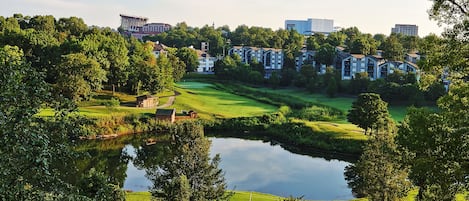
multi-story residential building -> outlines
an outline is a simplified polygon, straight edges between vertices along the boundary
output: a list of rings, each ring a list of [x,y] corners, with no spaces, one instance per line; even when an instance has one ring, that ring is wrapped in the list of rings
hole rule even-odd
[[[411,62],[415,64],[421,59],[421,55],[419,53],[413,52],[415,53],[407,53],[405,56],[405,60],[409,62]]]
[[[171,25],[164,23],[147,23],[148,19],[148,18],[144,17],[140,17],[121,14],[120,13],[121,19],[121,24],[120,28],[124,31],[124,33],[130,36],[132,36],[136,38],[141,39],[145,36],[154,35],[167,31],[171,29]]]
[[[171,29],[171,25],[163,23],[147,23],[142,26],[137,28],[137,30],[130,33],[130,35],[136,38],[141,39],[145,36],[154,35],[167,31]]]
[[[358,54],[353,54],[346,58],[342,60],[342,80],[349,80],[353,78],[356,73],[361,73],[366,72],[371,80],[375,80],[380,78],[384,78],[398,70],[405,73],[415,73],[418,80],[420,71],[417,65],[411,62],[405,61],[386,61],[381,57],[377,55],[369,56]]]
[[[144,17],[132,16],[128,15],[120,14],[121,20],[121,24],[120,28],[125,31],[133,32],[139,30],[139,27],[141,27],[147,23],[148,19],[149,18]]]
[[[197,69],[196,70],[197,72],[202,73],[213,73],[214,71],[214,65],[218,58],[210,56],[207,52],[200,50],[196,50],[198,56],[198,60],[199,64]]]
[[[396,24],[394,28],[391,29],[391,33],[400,33],[404,35],[411,36],[418,36],[418,27],[417,25],[403,24]]]
[[[375,80],[375,79],[379,78],[378,68],[380,64],[384,63],[384,59],[381,57],[376,55],[372,56],[367,56],[360,54],[352,54],[349,56],[342,60],[342,80],[348,80],[352,79],[355,75],[357,73],[361,73],[366,72],[371,80]]]
[[[171,25],[164,23],[147,23],[142,26],[139,31],[140,31],[144,33],[152,34],[156,34],[161,33],[167,31],[171,29]]]
[[[321,33],[328,34],[334,31],[334,24],[333,20],[329,19],[319,19],[309,18],[306,20],[285,20],[285,29],[288,30],[295,30],[299,33],[305,35],[312,35],[315,33]]]
[[[303,65],[310,64],[314,66],[315,66],[316,62],[314,61],[315,51],[307,50],[305,49],[307,48],[303,48],[301,51],[301,55],[295,58],[295,63],[297,71],[299,71]]]
[[[418,80],[420,71],[417,65],[413,63],[407,61],[401,62],[403,61],[388,61],[379,65],[379,71],[377,79],[378,78],[386,78],[388,75],[393,73],[398,70],[405,73],[415,73],[417,77]]]
[[[282,69],[284,61],[283,49],[267,48],[248,47],[244,46],[233,46],[228,52],[229,55],[235,54],[239,55],[243,63],[248,64],[254,60],[254,59],[263,64],[265,70],[278,70]]]

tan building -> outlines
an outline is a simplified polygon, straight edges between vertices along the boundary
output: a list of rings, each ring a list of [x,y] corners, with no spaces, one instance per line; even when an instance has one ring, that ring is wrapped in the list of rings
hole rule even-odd
[[[140,107],[144,108],[155,107],[157,106],[159,102],[158,97],[157,97],[150,95],[144,95],[136,97],[136,107]]]
[[[129,31],[133,32],[134,31],[138,31],[140,27],[141,27],[147,23],[148,19],[149,18],[144,17],[132,16],[128,15],[120,14],[121,20],[121,26],[119,27],[125,31]]]
[[[155,116],[156,120],[167,121],[171,121],[169,122],[174,123],[176,118],[176,109],[157,109],[156,112]]]

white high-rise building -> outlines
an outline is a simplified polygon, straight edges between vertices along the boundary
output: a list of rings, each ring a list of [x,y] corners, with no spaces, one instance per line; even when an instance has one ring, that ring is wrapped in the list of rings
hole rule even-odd
[[[128,15],[120,14],[121,20],[121,26],[119,27],[125,31],[138,31],[140,27],[141,27],[147,23],[148,18],[144,17],[132,16]]]
[[[418,36],[418,27],[417,25],[403,24],[396,24],[394,28],[391,29],[391,33],[400,33],[404,35],[411,36]]]
[[[295,30],[301,34],[306,35],[312,35],[315,33],[321,33],[328,34],[334,31],[334,24],[333,20],[329,19],[319,19],[309,18],[306,20],[285,20],[285,29],[288,30]]]

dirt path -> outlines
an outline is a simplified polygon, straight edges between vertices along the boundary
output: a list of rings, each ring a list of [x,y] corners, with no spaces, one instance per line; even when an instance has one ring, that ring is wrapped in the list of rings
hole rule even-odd
[[[156,107],[157,109],[161,108],[165,108],[173,105],[173,104],[175,100],[176,96],[180,95],[180,93],[176,91],[174,91],[174,95],[169,97],[168,101],[164,104]]]

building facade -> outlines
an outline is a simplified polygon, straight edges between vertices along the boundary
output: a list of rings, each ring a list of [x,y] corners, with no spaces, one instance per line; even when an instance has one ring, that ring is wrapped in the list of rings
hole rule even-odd
[[[419,78],[420,71],[417,65],[411,62],[405,61],[386,61],[381,57],[376,55],[372,56],[367,56],[359,54],[351,54],[350,56],[342,60],[342,80],[350,80],[354,78],[356,73],[367,73],[370,80],[374,80],[382,78],[385,78],[389,75],[397,71],[400,71],[404,73],[415,73],[418,80]]]
[[[147,23],[148,19],[149,18],[144,17],[132,16],[128,15],[120,14],[121,20],[121,25],[120,27],[122,30],[131,32],[138,31],[140,27],[141,27]]]
[[[121,24],[120,28],[123,30],[124,34],[134,37],[138,39],[142,40],[144,36],[154,35],[167,31],[171,29],[171,25],[164,23],[147,23],[148,19],[148,18],[144,17],[140,17],[121,14],[120,13],[121,20]]]
[[[158,57],[162,54],[166,55],[167,53],[166,49],[167,47],[167,46],[163,44],[158,41],[157,40],[154,44],[153,51],[152,51],[156,58],[160,58]]]
[[[352,54],[349,56],[342,60],[342,80],[350,80],[354,77],[356,73],[367,73],[370,80],[374,80],[380,77],[379,76],[378,68],[380,64],[384,63],[384,59],[378,56],[367,56],[360,54]]]
[[[234,46],[228,51],[228,55],[237,54],[240,56],[242,62],[246,64],[250,64],[251,62],[255,60],[263,64],[265,70],[278,70],[282,69],[284,61],[283,49],[267,48],[248,47],[244,46]]]
[[[139,30],[140,32],[145,33],[152,34],[156,34],[161,33],[167,31],[171,29],[171,25],[164,23],[146,23],[148,24],[144,24]]]
[[[396,24],[394,28],[391,29],[391,33],[398,33],[409,36],[418,36],[418,27],[417,25],[403,24]]]
[[[312,35],[315,33],[321,33],[328,34],[334,31],[334,24],[333,20],[329,19],[319,19],[309,18],[306,20],[285,20],[285,29],[288,30],[295,30],[299,33],[305,35]]]
[[[217,58],[215,57],[209,56],[211,55],[206,52],[201,50],[196,50],[198,57],[198,62],[199,64],[196,70],[197,72],[202,73],[213,73],[214,71],[214,67],[215,63],[217,60]]]

